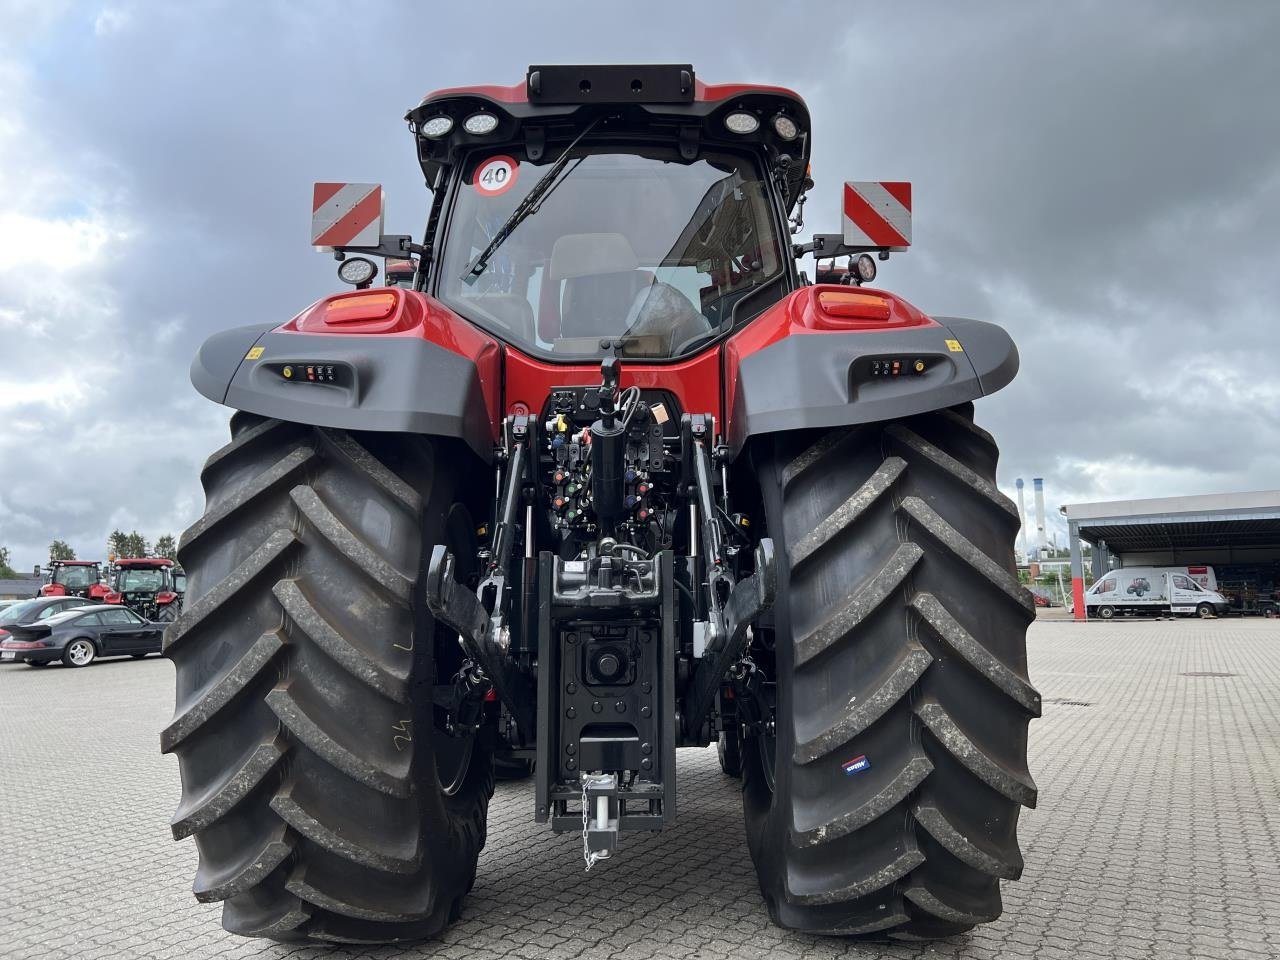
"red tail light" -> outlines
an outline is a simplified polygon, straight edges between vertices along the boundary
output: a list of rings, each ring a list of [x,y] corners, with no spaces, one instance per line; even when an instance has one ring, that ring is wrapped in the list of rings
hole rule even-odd
[[[397,307],[398,295],[395,291],[356,292],[355,293],[328,301],[323,308],[323,319],[326,324],[336,324],[387,319]]]
[[[836,318],[885,321],[889,320],[891,313],[890,303],[882,297],[874,294],[837,291],[823,291],[818,294],[818,301],[821,312],[829,317]]]

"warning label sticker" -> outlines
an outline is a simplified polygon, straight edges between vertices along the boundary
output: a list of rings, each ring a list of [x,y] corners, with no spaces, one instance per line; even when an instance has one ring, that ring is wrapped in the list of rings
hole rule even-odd
[[[514,186],[518,177],[518,166],[512,156],[500,155],[485,160],[476,168],[473,179],[473,185],[476,191],[487,196],[496,196],[506,192]]]
[[[962,346],[958,340],[952,339],[946,339],[945,342],[948,348],[952,352],[964,352]]]

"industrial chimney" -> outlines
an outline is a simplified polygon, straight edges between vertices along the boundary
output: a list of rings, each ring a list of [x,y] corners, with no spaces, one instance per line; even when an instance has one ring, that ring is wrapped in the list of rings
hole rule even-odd
[[[1047,546],[1045,518],[1043,484],[1043,478],[1033,478],[1034,497],[1036,514],[1038,557],[1042,558],[1047,551]]]
[[[1021,526],[1020,528],[1021,548],[1024,562],[1030,562],[1027,540],[1027,519],[1024,495],[1024,482],[1022,478],[1017,478],[1015,482],[1017,493],[1017,504]]]

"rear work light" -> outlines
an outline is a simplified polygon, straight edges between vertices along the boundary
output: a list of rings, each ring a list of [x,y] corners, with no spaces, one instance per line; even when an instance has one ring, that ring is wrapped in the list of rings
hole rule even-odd
[[[390,291],[359,293],[327,301],[323,309],[323,321],[328,324],[336,324],[384,319],[390,316],[396,308],[398,297],[396,293]]]
[[[446,115],[438,115],[422,123],[420,130],[421,135],[433,139],[437,139],[446,135],[453,129],[454,119]]]
[[[779,114],[774,117],[772,123],[775,131],[780,138],[790,141],[795,139],[799,133],[799,128],[793,119],[783,114]]]
[[[498,126],[498,117],[492,114],[480,112],[467,117],[463,124],[464,131],[473,135],[486,135],[493,132]]]

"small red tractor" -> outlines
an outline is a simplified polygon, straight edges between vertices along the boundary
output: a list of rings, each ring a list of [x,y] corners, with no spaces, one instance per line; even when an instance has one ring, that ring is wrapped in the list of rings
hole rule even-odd
[[[47,581],[40,589],[37,595],[42,597],[65,596],[78,596],[94,602],[102,602],[110,592],[110,588],[103,582],[101,562],[95,561],[69,560],[50,560],[47,571]]]
[[[115,558],[111,568],[111,589],[103,599],[104,603],[125,605],[147,620],[163,623],[175,621],[181,611],[181,596],[175,589],[173,574],[174,562],[165,558]]]
[[[178,555],[190,578],[190,602],[165,639],[177,676],[176,713],[161,742],[179,761],[183,794],[171,830],[197,842],[196,898],[222,902],[226,929],[279,940],[395,941],[435,936],[456,916],[475,879],[496,767],[533,772],[531,817],[579,847],[587,869],[625,870],[628,835],[661,830],[677,818],[677,748],[718,745],[725,775],[741,778],[747,846],[768,912],[780,926],[813,933],[930,939],[961,932],[1001,914],[1001,881],[1019,877],[1018,812],[1037,798],[1027,763],[1027,729],[1041,702],[1028,680],[1024,637],[1035,607],[1017,579],[1013,548],[1019,511],[996,487],[997,444],[973,419],[973,402],[1006,386],[1019,366],[1010,336],[989,322],[927,315],[890,291],[865,286],[879,261],[910,244],[911,185],[887,180],[844,184],[841,232],[798,243],[813,133],[806,103],[782,87],[703,83],[689,65],[531,67],[521,84],[442,89],[407,112],[414,152],[432,195],[422,237],[383,235],[381,189],[369,183],[316,184],[311,243],[332,249],[352,290],[323,298],[284,323],[270,319],[217,333],[198,350],[191,379],[203,395],[233,409],[230,441],[203,466],[206,512],[183,536]],[[806,257],[850,262],[813,285],[800,267]],[[382,286],[374,258],[413,262]]]

